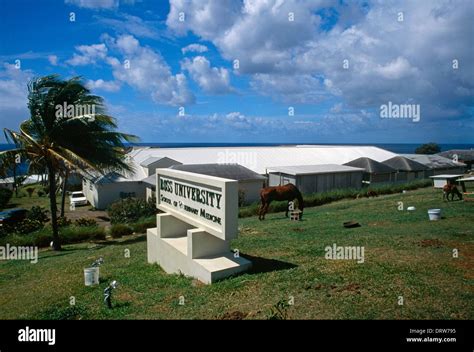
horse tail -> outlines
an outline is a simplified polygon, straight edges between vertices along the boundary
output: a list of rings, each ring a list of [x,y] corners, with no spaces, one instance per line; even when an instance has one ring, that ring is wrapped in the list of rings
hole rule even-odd
[[[299,209],[303,212],[304,208],[304,201],[301,193],[296,187],[296,196],[298,200]]]

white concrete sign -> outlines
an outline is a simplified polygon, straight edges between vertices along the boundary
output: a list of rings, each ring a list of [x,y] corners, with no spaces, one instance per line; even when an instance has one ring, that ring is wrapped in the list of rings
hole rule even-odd
[[[230,249],[230,240],[236,237],[238,233],[238,181],[225,179],[172,169],[157,169],[156,191],[157,203],[157,208],[165,212],[157,215],[157,227],[147,230],[148,263],[158,263],[167,273],[182,273],[197,278],[206,283],[211,283],[215,281],[246,270],[252,265],[247,259],[235,255]]]
[[[203,229],[220,238],[226,240],[236,237],[237,233],[238,201],[235,197],[238,191],[238,181],[202,175],[178,170],[162,169],[157,169],[157,205],[158,209],[171,214],[178,218]]]

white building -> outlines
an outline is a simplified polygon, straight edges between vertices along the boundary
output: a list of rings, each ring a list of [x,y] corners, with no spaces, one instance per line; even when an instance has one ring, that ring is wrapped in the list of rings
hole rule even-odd
[[[152,176],[157,168],[167,168],[173,165],[188,164],[238,164],[260,175],[267,175],[269,168],[285,165],[312,165],[335,164],[340,165],[360,157],[367,157],[377,161],[382,161],[398,155],[374,146],[323,146],[301,145],[299,146],[250,147],[211,147],[175,148],[133,147],[128,154],[128,159],[135,172],[120,175],[115,173],[93,179],[86,179],[83,183],[83,190],[90,203],[98,209],[104,209],[113,202],[128,196],[146,197],[147,183],[143,182],[147,177]]]

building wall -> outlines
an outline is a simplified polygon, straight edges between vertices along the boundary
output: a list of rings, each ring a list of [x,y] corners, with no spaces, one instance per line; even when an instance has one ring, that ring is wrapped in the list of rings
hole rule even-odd
[[[90,203],[97,209],[105,209],[112,203],[129,196],[144,199],[146,195],[146,184],[139,181],[119,182],[99,184],[91,183],[90,181],[86,181],[83,185],[83,192]]]
[[[369,179],[371,184],[382,183],[387,183],[394,182],[395,180],[395,173],[385,173],[381,174],[367,174],[369,175]]]
[[[296,184],[296,181],[295,176],[291,175],[275,173],[270,173],[269,176],[269,186],[273,186],[284,185],[290,183]]]
[[[305,175],[300,175],[296,177],[289,175],[273,173],[269,173],[269,186],[275,186],[290,183],[294,183],[303,194],[308,194],[327,191],[337,189],[351,188],[360,189],[362,186],[362,182],[363,174],[361,170],[356,172],[346,172],[325,174]]]
[[[244,200],[244,204],[247,204],[255,202],[260,200],[260,191],[264,186],[264,180],[255,180],[251,181],[239,181],[239,185],[238,186],[240,191],[245,193]]]

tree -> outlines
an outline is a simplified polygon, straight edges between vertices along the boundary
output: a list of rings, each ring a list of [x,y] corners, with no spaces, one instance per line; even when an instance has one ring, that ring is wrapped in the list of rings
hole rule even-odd
[[[131,166],[125,161],[125,147],[123,143],[136,141],[137,137],[115,131],[117,127],[114,118],[106,114],[102,98],[91,94],[78,76],[68,80],[61,80],[57,74],[34,79],[28,83],[28,107],[30,111],[30,119],[21,123],[18,132],[5,129],[7,140],[15,144],[15,149],[0,153],[0,159],[19,154],[23,160],[29,160],[29,169],[45,169],[48,176],[48,181],[53,243],[54,250],[60,250],[61,246],[58,231],[56,193],[58,189],[57,176],[62,172],[64,167],[90,172],[97,172],[105,174],[111,171],[132,171]],[[93,107],[94,114],[79,114],[75,113],[84,107]]]
[[[416,154],[435,154],[441,152],[441,149],[438,144],[434,143],[426,143],[428,144],[424,144],[417,148],[415,151]]]

